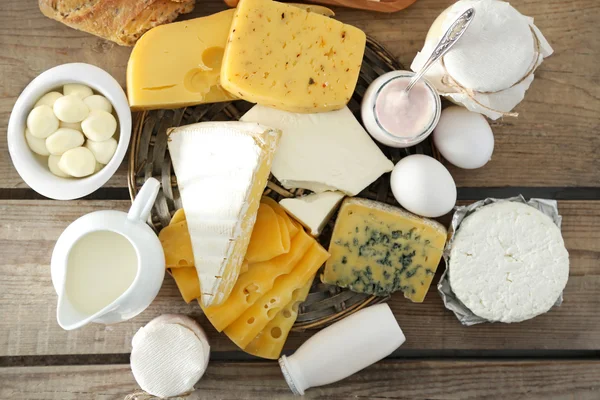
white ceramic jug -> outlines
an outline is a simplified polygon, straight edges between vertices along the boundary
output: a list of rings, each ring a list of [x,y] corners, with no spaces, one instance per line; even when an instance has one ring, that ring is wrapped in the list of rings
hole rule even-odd
[[[161,184],[152,177],[142,187],[128,213],[112,210],[99,211],[86,214],[70,224],[60,236],[53,251],[51,263],[51,272],[53,284],[58,295],[57,320],[60,326],[66,330],[77,329],[91,322],[108,324],[120,322],[133,318],[147,308],[157,295],[163,282],[165,271],[165,261],[162,247],[157,235],[146,223]],[[115,232],[123,236],[131,243],[137,256],[137,272],[130,286],[114,301],[92,315],[82,313],[73,306],[66,295],[67,267],[70,253],[76,242],[89,233],[104,231]],[[112,250],[107,248],[107,253]]]
[[[384,358],[390,354],[405,342],[405,337],[390,308],[387,304],[379,304],[362,310],[320,331],[310,338],[290,357],[282,356],[279,361],[284,376],[292,392],[297,395],[303,395],[307,388],[325,385],[341,380]]]

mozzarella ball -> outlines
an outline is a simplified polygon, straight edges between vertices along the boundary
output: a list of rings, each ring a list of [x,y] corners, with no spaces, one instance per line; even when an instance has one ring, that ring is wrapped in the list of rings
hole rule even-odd
[[[66,178],[71,177],[59,168],[59,162],[61,158],[61,156],[55,155],[49,155],[48,162],[48,166],[50,171],[55,175],[61,177]]]
[[[59,126],[59,122],[51,107],[47,105],[42,105],[33,109],[29,114],[27,118],[27,127],[32,135],[41,139],[45,139],[57,130]]]
[[[102,164],[96,161],[96,167],[95,165],[94,173],[98,172],[102,169],[104,168],[105,164]]]
[[[81,123],[79,122],[72,123],[61,121],[59,121],[59,128],[65,128],[77,130],[81,132]]]
[[[494,148],[494,138],[493,133],[487,121],[483,115],[470,111],[465,108],[456,106],[452,106],[443,110],[438,124],[434,130],[433,135],[433,140],[436,147],[445,159],[455,166],[465,169],[475,169],[484,166],[491,158]]]
[[[96,166],[96,161],[91,151],[84,147],[76,147],[65,152],[61,157],[58,164],[59,168],[64,172],[75,177],[84,177],[93,174]]]
[[[89,115],[81,124],[83,132],[88,139],[96,141],[104,141],[112,137],[116,133],[117,123],[115,117],[111,114],[105,111],[96,109],[90,111]]]
[[[53,107],[54,104],[57,99],[63,96],[61,93],[54,91],[48,93],[44,95],[35,103],[34,108],[39,106],[42,105],[47,105],[51,107]]]
[[[82,100],[87,97],[93,95],[92,89],[87,86],[82,84],[78,84],[74,83],[75,84],[65,84],[63,87],[63,93],[65,96],[70,95],[74,95],[78,97]]]
[[[38,138],[32,135],[27,128],[25,131],[25,136],[29,147],[33,152],[42,156],[48,156],[50,153],[46,146],[45,139]]]
[[[112,105],[104,96],[100,95],[94,95],[87,97],[83,100],[90,110],[98,109],[111,113],[112,111]]]
[[[455,182],[449,172],[438,160],[425,155],[417,154],[402,158],[394,168],[391,175],[391,188],[394,196],[401,206],[413,213],[426,217],[438,217],[450,212],[456,203],[457,193]]]
[[[108,140],[97,142],[98,141],[88,140],[86,141],[85,145],[94,155],[97,161],[103,164],[107,164],[112,158],[116,150],[117,146],[117,141],[113,138],[106,139]]]
[[[53,134],[46,139],[46,146],[49,152],[54,155],[61,155],[68,150],[74,148],[82,146],[85,140],[85,139],[82,133],[76,130],[65,128],[60,128]]]
[[[64,122],[75,123],[83,121],[89,114],[89,109],[81,99],[74,95],[66,95],[56,100],[53,107],[54,112],[57,118]]]

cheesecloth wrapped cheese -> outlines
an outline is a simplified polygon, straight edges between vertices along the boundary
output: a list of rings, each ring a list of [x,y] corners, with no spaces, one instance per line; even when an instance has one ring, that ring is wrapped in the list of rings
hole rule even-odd
[[[198,324],[192,319],[186,316],[166,314],[153,320],[135,334],[132,340],[131,367],[134,377],[142,389],[148,394],[161,398],[169,398],[188,394],[194,390],[194,386],[203,375],[208,365],[210,349],[206,335]],[[148,398],[139,393],[133,393],[129,398],[133,399]]]
[[[415,72],[420,70],[430,56],[437,43],[455,19],[470,7],[475,8],[475,17],[468,29],[452,49],[424,75],[442,95],[472,111],[484,114],[494,120],[506,115],[517,116],[511,111],[524,97],[526,91],[533,81],[536,68],[541,64],[544,58],[552,54],[553,50],[540,31],[533,23],[533,18],[522,15],[507,2],[496,0],[460,0],[442,13],[434,22],[429,31],[423,48],[414,59],[411,68]]]

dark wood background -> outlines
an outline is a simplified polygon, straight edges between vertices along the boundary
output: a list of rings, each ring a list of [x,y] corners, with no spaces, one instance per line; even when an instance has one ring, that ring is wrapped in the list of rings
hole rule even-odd
[[[408,341],[387,359],[342,382],[308,391],[306,398],[483,399],[600,399],[600,2],[596,0],[512,0],[512,4],[524,14],[532,16],[556,51],[540,68],[524,102],[516,108],[521,116],[492,122],[496,145],[492,161],[474,172],[449,167],[457,183],[462,203],[491,196],[504,197],[515,195],[558,199],[563,220],[563,233],[571,258],[571,272],[563,306],[535,319],[517,324],[487,324],[464,328],[444,306],[433,288],[423,304],[414,304],[399,295],[389,301]],[[28,188],[15,171],[9,158],[5,133],[10,112],[19,93],[38,73],[58,64],[79,61],[99,65],[125,84],[125,71],[130,50],[46,19],[39,11],[35,0],[0,0],[0,399],[120,399],[137,388],[127,362],[132,335],[144,324],[162,313],[184,313],[197,317],[210,336],[213,353],[209,368],[192,399],[279,399],[291,396],[275,362],[259,361],[238,350],[227,338],[216,333],[201,315],[197,306],[184,304],[169,276],[153,306],[133,320],[112,326],[94,325],[66,333],[57,325],[55,317],[56,296],[50,280],[49,263],[54,242],[67,225],[82,214],[101,209],[127,210],[126,162],[106,186],[83,200],[64,202],[46,200]],[[360,27],[383,44],[407,67],[422,45],[429,25],[453,0],[418,0],[413,6],[395,14],[380,14],[336,8],[337,18]],[[199,0],[192,17],[210,14],[225,8],[220,0]],[[313,333],[293,333],[285,347],[289,354]]]

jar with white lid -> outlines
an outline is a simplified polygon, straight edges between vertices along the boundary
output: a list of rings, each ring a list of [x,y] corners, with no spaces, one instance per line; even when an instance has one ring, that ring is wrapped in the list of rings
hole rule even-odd
[[[415,145],[426,139],[431,133],[439,121],[441,110],[441,100],[436,90],[430,83],[423,79],[414,86],[408,94],[403,91],[414,74],[410,71],[391,71],[374,80],[366,91],[362,101],[361,112],[362,120],[366,129],[373,138],[379,142],[390,147],[403,148]]]

